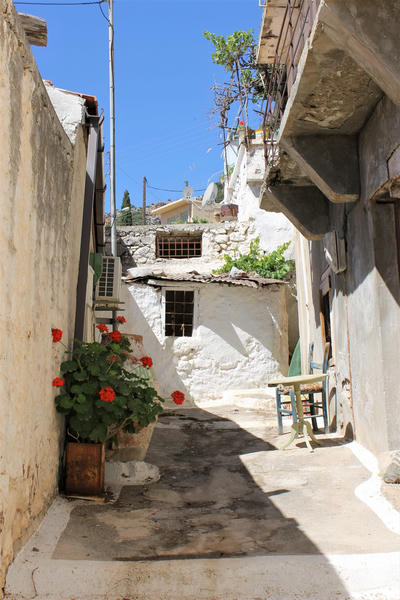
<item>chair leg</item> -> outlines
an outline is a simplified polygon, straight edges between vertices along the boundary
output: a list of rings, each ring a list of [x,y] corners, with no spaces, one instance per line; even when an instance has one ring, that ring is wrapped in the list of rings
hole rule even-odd
[[[324,388],[322,392],[322,409],[323,413],[324,429],[324,433],[329,433],[328,413],[327,412],[327,399],[326,388],[324,385]]]
[[[282,420],[281,403],[281,394],[278,388],[276,388],[276,403],[277,409],[278,427],[278,431],[279,435],[283,434],[283,424]]]
[[[311,414],[312,427],[314,432],[318,431],[318,429],[317,418],[312,416],[316,414],[315,410],[314,399],[314,394],[310,392],[309,396],[310,416]]]
[[[295,398],[295,394],[293,390],[290,393],[290,398],[292,411],[292,415],[293,423],[295,423],[298,421],[297,414],[296,403]]]

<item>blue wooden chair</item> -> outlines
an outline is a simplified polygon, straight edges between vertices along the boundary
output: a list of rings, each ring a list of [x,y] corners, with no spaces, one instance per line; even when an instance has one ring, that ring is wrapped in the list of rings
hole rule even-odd
[[[324,432],[328,434],[329,428],[327,406],[327,378],[324,382],[315,384],[301,385],[301,391],[303,402],[309,406],[305,416],[310,416],[312,423],[313,431],[318,431],[317,416],[322,414],[324,425]],[[292,416],[294,422],[297,422],[297,415],[294,392],[292,386],[285,387],[280,385],[276,390],[276,398],[279,434],[283,434],[283,429],[282,416]],[[316,363],[312,361],[313,349],[313,344],[310,344],[308,366],[309,364],[309,372],[313,373],[315,369],[327,374],[328,366],[330,343],[325,343],[323,360],[322,364]],[[301,375],[301,367],[299,368],[300,346],[298,341],[289,368],[288,376]],[[290,398],[290,408],[287,408],[288,401],[282,400],[285,396]],[[321,394],[321,399],[317,401],[314,397],[317,394]],[[297,350],[299,356],[295,356]],[[309,415],[306,414],[309,410]]]
[[[292,388],[285,388],[279,385],[276,389],[276,400],[278,423],[278,428],[279,434],[283,434],[283,416],[288,416],[297,415],[295,404],[295,396]],[[290,363],[288,373],[288,377],[302,374],[301,373],[301,359],[300,338],[295,347]],[[284,396],[289,396],[289,400],[282,400]],[[290,402],[290,408],[287,407]]]

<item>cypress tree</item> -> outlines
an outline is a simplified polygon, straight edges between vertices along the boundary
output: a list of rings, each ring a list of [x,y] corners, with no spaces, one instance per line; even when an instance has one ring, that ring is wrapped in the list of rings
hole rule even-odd
[[[132,219],[131,203],[129,191],[125,189],[122,201],[121,209],[122,213],[120,215],[118,222],[119,225],[127,226],[131,226],[133,224]]]

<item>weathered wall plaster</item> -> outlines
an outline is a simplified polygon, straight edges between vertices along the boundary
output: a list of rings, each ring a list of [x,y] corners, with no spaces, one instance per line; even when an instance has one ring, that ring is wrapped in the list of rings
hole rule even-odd
[[[380,101],[360,134],[359,143],[361,197],[359,203],[341,208],[342,219],[335,219],[345,232],[347,269],[339,274],[331,273],[331,319],[333,342],[333,354],[332,369],[335,376],[330,380],[331,398],[331,416],[340,433],[353,431],[358,441],[376,454],[400,447],[400,422],[397,394],[393,391],[399,388],[399,359],[397,345],[400,329],[400,285],[397,261],[397,248],[394,207],[389,198],[388,185],[399,176],[399,170],[389,170],[388,165],[400,142],[400,109],[385,97]],[[317,358],[322,356],[319,305],[319,292],[322,273],[328,268],[322,241],[303,242],[303,253],[297,260],[300,329],[302,338],[315,342]],[[304,281],[299,275],[304,268],[308,273]]]
[[[76,127],[74,147],[63,129],[50,101],[18,20],[11,0],[0,0],[0,138],[3,142],[0,157],[0,197],[2,201],[2,216],[0,228],[0,282],[2,291],[0,304],[0,589],[3,584],[5,572],[14,552],[34,529],[57,490],[62,423],[55,410],[52,379],[59,374],[59,366],[64,354],[63,346],[52,344],[51,327],[63,329],[65,343],[72,339],[75,310],[75,296],[80,242],[81,220],[86,160],[86,134],[81,126]]]
[[[156,376],[160,383],[162,395],[167,398],[176,388],[186,394],[188,405],[191,401],[221,398],[226,390],[266,388],[267,380],[286,372],[288,359],[287,317],[285,293],[286,284],[278,283],[256,289],[252,288],[217,284],[179,284],[178,289],[195,290],[194,332],[192,337],[165,337],[163,325],[162,289],[137,283],[123,286],[123,299],[126,303],[124,314],[128,322],[121,327],[122,332],[134,332],[143,336],[143,343],[146,353],[152,357]]]

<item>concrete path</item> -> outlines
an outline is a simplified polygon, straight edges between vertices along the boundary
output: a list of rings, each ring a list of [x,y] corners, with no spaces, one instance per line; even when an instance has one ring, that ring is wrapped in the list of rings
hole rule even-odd
[[[221,405],[213,408],[179,409],[162,415],[156,428],[146,461],[159,466],[161,479],[149,485],[123,487],[119,499],[110,505],[57,499],[39,530],[16,559],[9,572],[7,583],[7,598],[14,600],[123,600],[368,600],[400,600],[400,535],[400,517],[377,493],[371,502],[371,492],[360,493],[372,476],[351,451],[352,446],[332,435],[322,436],[323,446],[310,453],[301,439],[286,451],[279,451],[287,436],[276,436],[275,415],[263,409]]]

